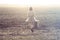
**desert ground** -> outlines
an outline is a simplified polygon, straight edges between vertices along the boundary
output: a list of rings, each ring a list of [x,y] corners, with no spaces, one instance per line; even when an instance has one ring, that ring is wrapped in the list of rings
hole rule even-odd
[[[59,18],[60,17],[59,14],[56,14],[57,13],[56,10],[59,10],[55,8],[55,9],[53,8],[53,9],[52,8],[47,12],[47,10],[37,10],[37,11],[35,10],[35,12],[37,17],[36,17],[40,21],[38,22],[39,23],[39,29],[34,29],[34,32],[31,32],[31,29],[27,28],[27,26],[25,22],[25,20],[26,20],[27,16],[26,17],[27,9],[21,8],[19,9],[19,8],[14,8],[12,7],[12,8],[4,8],[4,7],[2,7],[0,8],[0,40],[60,40],[60,21],[59,21],[60,20]],[[40,11],[42,11],[41,13]],[[51,11],[53,11],[52,13]],[[23,10],[22,9],[23,9]],[[54,10],[53,9],[54,9]],[[55,10],[56,9],[56,10]],[[55,11],[54,10],[55,10]],[[44,14],[45,13],[45,14]],[[54,13],[55,13],[55,14]]]

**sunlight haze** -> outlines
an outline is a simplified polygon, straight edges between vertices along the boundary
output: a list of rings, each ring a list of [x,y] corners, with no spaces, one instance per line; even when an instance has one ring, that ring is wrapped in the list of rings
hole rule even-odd
[[[7,4],[14,5],[27,6],[51,6],[54,5],[52,6],[60,5],[60,0],[0,0],[0,4]]]

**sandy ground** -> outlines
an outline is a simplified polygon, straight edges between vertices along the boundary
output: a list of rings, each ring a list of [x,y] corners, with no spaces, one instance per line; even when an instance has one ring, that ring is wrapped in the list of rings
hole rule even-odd
[[[60,29],[55,29],[54,27],[50,28],[46,30],[35,30],[34,28],[34,32],[30,32],[32,31],[29,29],[23,29],[19,27],[9,27],[11,28],[4,29],[0,29],[0,40],[60,40],[60,35],[59,37],[60,33],[60,30],[59,32]]]

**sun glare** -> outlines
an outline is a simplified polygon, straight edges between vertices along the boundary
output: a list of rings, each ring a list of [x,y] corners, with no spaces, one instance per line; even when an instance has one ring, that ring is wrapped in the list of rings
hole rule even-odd
[[[23,6],[27,6],[25,5],[30,6],[45,6],[56,5],[60,5],[60,0],[0,0],[0,4],[13,4]]]

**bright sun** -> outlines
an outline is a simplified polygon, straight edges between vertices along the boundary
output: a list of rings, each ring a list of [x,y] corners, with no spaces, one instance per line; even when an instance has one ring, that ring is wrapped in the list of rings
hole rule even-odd
[[[12,4],[24,6],[28,5],[29,6],[43,6],[56,5],[60,5],[60,0],[0,0],[0,4]]]

